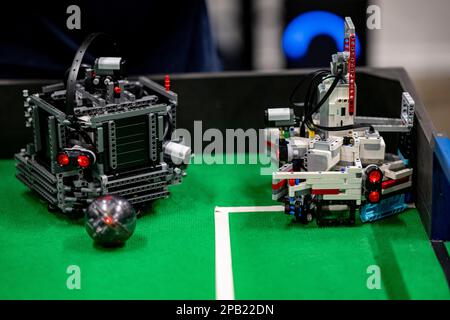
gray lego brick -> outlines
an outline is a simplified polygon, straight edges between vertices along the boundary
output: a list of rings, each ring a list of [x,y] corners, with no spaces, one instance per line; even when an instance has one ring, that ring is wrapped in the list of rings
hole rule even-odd
[[[130,184],[137,183],[145,181],[153,180],[157,178],[166,179],[168,174],[168,171],[164,171],[160,171],[152,172],[144,174],[141,174],[129,177],[114,180],[110,180],[105,183],[105,187],[109,189],[109,188],[113,188]]]
[[[144,107],[134,109],[126,111],[118,111],[106,114],[97,115],[90,118],[90,122],[94,125],[100,123],[106,122],[107,121],[120,119],[143,115],[151,113],[166,112],[167,108],[167,104],[160,104],[156,105],[148,105]]]
[[[65,113],[52,106],[52,105],[40,98],[36,95],[30,95],[29,97],[31,102],[35,105],[43,109],[44,110],[48,113],[54,116],[59,120],[63,121],[66,117]]]
[[[51,184],[53,184],[57,181],[55,176],[51,174],[48,170],[39,164],[35,161],[31,159],[27,159],[21,154],[17,154],[16,153],[15,158],[18,162],[25,164],[24,165],[31,168],[29,169],[32,170],[36,172],[45,179]]]
[[[111,194],[117,194],[121,196],[126,196],[135,194],[143,192],[148,192],[159,189],[167,187],[167,182],[158,182],[156,183],[144,184],[137,187],[122,189],[112,191]]]
[[[128,201],[132,204],[136,204],[145,202],[158,199],[161,198],[165,198],[169,196],[169,192],[167,191],[162,191],[164,192],[153,193],[153,194],[137,197],[129,198]]]
[[[169,99],[170,100],[174,101],[175,103],[179,100],[177,94],[171,91],[166,91],[165,88],[152,80],[146,77],[139,77],[139,82],[140,82],[146,87]]]

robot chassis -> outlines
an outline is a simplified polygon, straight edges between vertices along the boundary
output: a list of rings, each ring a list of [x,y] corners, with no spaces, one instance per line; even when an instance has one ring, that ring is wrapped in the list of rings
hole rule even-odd
[[[165,88],[145,77],[140,77],[138,81],[130,81],[125,78],[125,60],[119,57],[98,57],[93,66],[82,64],[83,58],[89,46],[94,39],[101,38],[111,40],[106,34],[91,34],[81,45],[75,57],[66,82],[43,87],[41,93],[29,94],[27,90],[23,91],[26,126],[32,128],[33,141],[15,155],[17,172],[16,177],[48,202],[49,209],[59,210],[67,214],[77,214],[85,212],[87,207],[98,197],[109,194],[126,198],[136,209],[156,199],[169,197],[168,185],[180,183],[185,174],[191,151],[179,141],[171,141],[171,135],[176,126],[177,95],[170,90],[170,80],[166,77]],[[79,72],[85,78],[79,79]]]
[[[414,102],[409,93],[403,91],[402,98],[400,119],[356,116],[355,47],[356,39],[354,26],[350,17],[345,17],[344,51],[333,55],[331,63],[331,72],[318,71],[310,75],[310,87],[306,94],[304,103],[296,103],[291,101],[297,109],[303,107],[304,112],[302,116],[296,117],[293,108],[272,108],[266,110],[266,140],[273,164],[278,168],[273,174],[272,199],[284,202],[286,214],[290,214],[303,223],[307,224],[315,218],[319,226],[332,225],[355,225],[355,216],[358,208],[362,222],[374,221],[401,212],[407,208],[412,184],[412,168],[408,168],[408,160],[403,157],[400,147],[398,155],[387,154],[384,140],[380,132],[400,132],[401,143],[408,144],[410,132],[414,121]]]

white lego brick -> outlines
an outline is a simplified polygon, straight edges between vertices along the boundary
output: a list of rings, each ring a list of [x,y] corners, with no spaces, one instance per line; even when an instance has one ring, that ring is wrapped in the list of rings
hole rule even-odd
[[[361,195],[362,192],[361,189],[362,191],[361,187],[357,189],[356,188],[350,189],[345,190],[345,193],[348,194],[357,195]]]
[[[357,184],[361,185],[362,183],[362,178],[348,178],[346,182],[348,184]]]
[[[361,184],[346,184],[326,183],[320,183],[318,184],[312,184],[311,187],[313,189],[338,189],[342,190],[353,189],[361,189]]]
[[[354,162],[358,157],[359,159],[359,148],[357,148],[354,146],[342,146],[340,152],[340,157],[341,161],[352,162]]]
[[[270,121],[289,121],[291,118],[291,110],[288,108],[271,108],[267,109],[268,115],[268,119],[269,117]]]
[[[288,187],[288,192],[290,197],[294,197],[296,192],[308,190],[310,189],[310,186],[303,182],[297,185],[291,186]]]
[[[347,194],[341,194],[337,195],[325,195],[323,196],[323,200],[360,200],[360,196],[359,195]]]
[[[351,166],[347,168],[347,171],[350,173],[362,173],[362,168],[355,166]]]
[[[413,168],[407,168],[402,170],[396,171],[386,170],[384,171],[384,175],[389,178],[394,180],[399,179],[413,175],[412,174]]]
[[[375,160],[384,160],[385,154],[385,143],[383,137],[380,136],[376,137],[367,137],[363,136],[365,137],[360,137],[360,159]],[[371,146],[368,148],[364,147],[366,146]],[[374,148],[378,146],[378,148]]]
[[[322,170],[327,171],[331,169],[338,163],[340,159],[340,155],[338,151],[334,157],[332,155],[332,151],[328,150],[310,149],[306,155],[307,161],[306,166],[307,164],[308,170],[312,170],[316,169],[312,165],[316,165],[317,168],[317,162],[311,160],[315,155],[318,156],[318,160],[323,158],[327,160],[326,161],[325,166],[321,167]]]
[[[337,177],[342,175],[346,175],[346,173],[345,172],[327,171],[319,171],[317,172],[274,172],[273,175],[273,179],[303,179],[323,177],[326,178],[331,177],[329,178]]]
[[[305,182],[309,184],[313,184],[330,183],[337,183],[335,184],[341,183],[341,184],[345,183],[348,178],[345,176],[340,177],[338,176],[339,177],[334,177],[316,178],[307,178]]]
[[[396,160],[398,161],[389,162],[391,163],[386,163],[381,166],[380,165],[380,170],[384,171],[385,170],[396,170],[401,169],[405,167],[403,160]]]

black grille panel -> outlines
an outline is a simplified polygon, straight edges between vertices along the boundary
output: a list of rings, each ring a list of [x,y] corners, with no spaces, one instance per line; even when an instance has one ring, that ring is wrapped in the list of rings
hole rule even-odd
[[[149,152],[148,129],[148,116],[137,116],[135,117],[120,119],[115,121],[116,137],[117,170],[129,169],[135,167],[149,165]]]

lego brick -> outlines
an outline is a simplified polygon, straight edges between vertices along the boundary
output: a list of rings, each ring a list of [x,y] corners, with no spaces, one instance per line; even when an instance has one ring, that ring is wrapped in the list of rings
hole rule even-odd
[[[382,191],[382,195],[384,195],[398,191],[404,189],[408,188],[412,186],[412,182],[411,180],[407,182],[399,185],[397,185],[387,189],[383,189]]]
[[[156,114],[152,113],[148,115],[149,119],[148,118],[149,123],[148,127],[149,133],[149,152],[151,161],[155,162],[157,159],[157,145],[156,132],[157,128],[156,119]]]
[[[351,194],[341,193],[342,194],[334,195],[325,195],[323,196],[323,200],[356,200],[360,200],[360,196]]]
[[[65,120],[66,116],[63,112],[58,109],[42,99],[37,95],[36,94],[34,95],[30,95],[29,98],[32,103],[40,108],[41,108],[51,115],[52,115],[56,118],[61,121]]]
[[[92,115],[90,119],[91,124],[95,125],[96,124],[113,120],[122,119],[137,116],[143,115],[151,113],[166,112],[166,104],[152,105],[148,103],[146,104],[148,105],[129,110],[126,105],[122,106],[123,111],[110,112],[104,114],[96,115]],[[137,103],[138,101],[132,102]],[[125,103],[128,104],[133,104],[131,103]]]
[[[117,158],[116,137],[116,130],[114,121],[109,121],[107,125],[108,129],[109,147],[108,145],[109,153],[109,162],[112,169],[118,168],[117,167]]]
[[[166,91],[165,88],[152,80],[146,77],[139,77],[139,82],[143,84],[146,87],[169,99],[170,100],[174,101],[175,103],[179,100],[177,94],[171,91]]]
[[[413,172],[413,169],[411,168],[406,168],[398,171],[386,170],[384,171],[384,175],[389,178],[394,180],[399,179],[406,177],[411,176]]]
[[[273,178],[276,179],[304,179],[322,177],[325,179],[329,177],[331,178],[336,177],[343,175],[347,175],[346,174],[345,172],[334,172],[321,171],[317,172],[274,172],[273,174]]]

